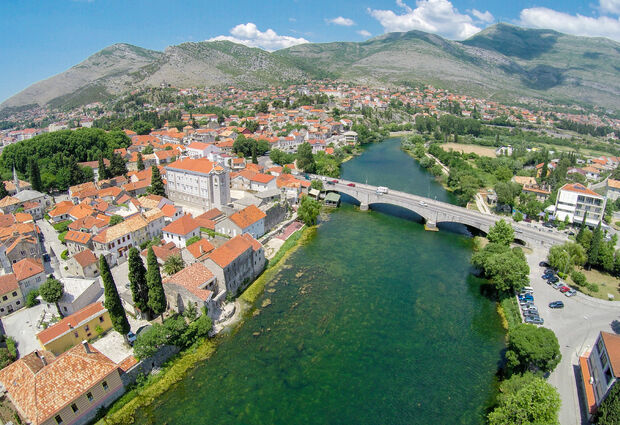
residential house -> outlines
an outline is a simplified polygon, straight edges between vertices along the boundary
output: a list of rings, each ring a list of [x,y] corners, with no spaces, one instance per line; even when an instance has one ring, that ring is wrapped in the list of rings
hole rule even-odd
[[[28,293],[34,289],[38,289],[42,285],[46,279],[45,271],[40,259],[30,258],[26,258],[14,264],[13,265],[13,271],[20,287],[23,296],[26,297]]]
[[[585,389],[589,419],[594,414],[599,406],[609,393],[612,387],[620,382],[620,335],[604,332],[600,332],[594,345],[591,350],[579,359],[582,381],[581,379],[582,388]]]
[[[260,192],[268,190],[277,188],[276,183],[276,176],[271,175],[267,174],[257,173],[249,178],[250,182],[250,190]]]
[[[0,317],[11,313],[23,307],[25,303],[23,296],[15,275],[11,273],[0,276]]]
[[[254,238],[258,238],[265,233],[265,227],[264,225],[266,214],[254,205],[250,205],[245,208],[233,214],[226,219],[221,221],[215,225],[216,232],[235,237],[234,236],[246,233],[251,234]]]
[[[187,246],[187,250],[192,256],[194,261],[201,261],[205,260],[208,256],[215,248],[207,239],[201,238],[201,239]]]
[[[613,201],[614,201],[620,197],[620,180],[615,180],[610,178],[607,180],[606,187],[606,196],[608,200]]]
[[[75,205],[72,201],[62,201],[57,203],[53,209],[48,212],[48,216],[49,215],[52,222],[55,223],[61,222],[69,219],[69,214]]]
[[[230,187],[229,174],[224,168],[205,158],[192,159],[186,158],[174,162],[166,167],[166,180],[167,192],[169,199],[175,202],[186,203],[207,209],[215,207],[221,207],[230,203]]]
[[[72,230],[69,230],[65,236],[65,241],[69,255],[72,256],[79,252],[86,250],[93,250],[92,235],[89,233]]]
[[[32,425],[56,425],[60,424],[81,425],[88,423],[94,418],[99,408],[110,404],[120,396],[124,391],[119,368],[114,362],[102,354],[89,344],[85,342],[77,345],[65,353],[57,357],[51,352],[37,350],[19,359],[0,371],[0,383],[5,390],[9,399],[25,422]]]
[[[582,169],[585,173],[585,175],[586,179],[591,180],[597,180],[600,178],[601,170],[595,167],[591,166],[586,166],[588,167],[583,167]]]
[[[78,311],[95,302],[103,293],[103,289],[98,279],[88,279],[72,277],[62,277],[58,278],[64,287],[64,292],[62,298],[58,301],[58,305],[63,315],[70,315]]]
[[[108,310],[104,307],[103,302],[94,302],[41,331],[37,334],[37,338],[42,348],[57,355],[65,351],[75,345],[79,345],[82,341],[91,339],[112,328],[113,326]]]
[[[602,196],[595,192],[578,183],[569,183],[561,187],[558,191],[555,207],[555,218],[560,221],[564,221],[567,216],[569,223],[582,223],[585,216],[587,213],[586,224],[591,227],[596,227],[601,221],[605,211],[606,199]]]
[[[41,257],[41,246],[37,236],[34,236],[30,234],[19,234],[12,238],[8,239],[4,245],[6,258],[10,264],[14,264],[24,259],[31,257]]]
[[[177,273],[163,280],[163,284],[169,307],[175,311],[181,313],[185,310],[190,303],[194,305],[197,312],[201,313],[202,307],[206,307],[209,314],[212,314],[215,309],[214,301],[214,297],[218,289],[215,275],[202,263],[196,262]]]
[[[68,271],[71,275],[86,278],[99,276],[98,260],[90,249],[86,249],[86,250],[79,252],[69,259],[67,263]]]
[[[186,242],[193,237],[200,236],[200,224],[191,215],[187,214],[170,223],[162,229],[164,241],[174,243],[177,247],[182,248],[186,247]]]
[[[167,259],[171,256],[181,256],[181,249],[176,246],[174,242],[169,242],[162,245],[152,245],[153,252],[159,264],[163,265]],[[146,249],[141,252],[144,261],[146,262],[148,253],[148,249]]]
[[[263,246],[249,234],[244,234],[235,236],[214,250],[204,262],[207,267],[217,278],[218,292],[220,296],[227,292],[235,295],[257,277],[263,271],[265,264],[265,258]]]

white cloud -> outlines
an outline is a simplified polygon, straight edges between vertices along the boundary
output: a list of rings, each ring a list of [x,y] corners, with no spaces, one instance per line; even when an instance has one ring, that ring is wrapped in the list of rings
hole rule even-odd
[[[343,16],[339,16],[336,18],[330,19],[326,19],[326,22],[329,23],[342,26],[351,26],[355,25],[355,23],[352,19],[341,17]]]
[[[364,37],[370,37],[372,35],[369,31],[365,30],[360,30],[355,32],[358,32],[356,33]]]
[[[411,8],[401,0],[396,0],[396,4],[404,10],[403,14],[398,14],[391,10],[385,10],[367,9],[371,16],[378,20],[386,32],[418,30],[438,34],[453,39],[465,39],[480,31],[480,27],[474,24],[474,19],[469,15],[460,13],[449,0],[417,0],[415,9]],[[481,18],[489,19],[493,16],[488,12],[478,12],[477,18],[489,23]]]
[[[620,0],[600,0],[599,5],[599,9],[604,13],[608,13],[613,14],[620,15]]]
[[[607,37],[620,42],[620,18],[615,18],[606,16],[592,17],[584,16],[579,14],[573,15],[542,7],[536,7],[522,10],[520,14],[520,21],[521,25],[529,27],[550,29],[569,34],[584,36],[596,36]],[[601,6],[604,2],[605,1],[601,1]]]
[[[471,12],[477,19],[485,23],[492,23],[495,19],[494,17],[489,11],[481,12],[475,9],[474,8]]]
[[[303,38],[297,38],[289,36],[278,35],[274,30],[268,28],[265,32],[260,31],[254,23],[249,23],[245,24],[239,24],[230,30],[231,37],[222,35],[209,39],[208,41],[226,40],[245,45],[249,47],[259,47],[269,51],[285,48],[304,43],[310,42]]]
[[[289,17],[291,18],[288,18],[289,22],[293,22],[291,23],[297,22],[297,19],[293,17]]]

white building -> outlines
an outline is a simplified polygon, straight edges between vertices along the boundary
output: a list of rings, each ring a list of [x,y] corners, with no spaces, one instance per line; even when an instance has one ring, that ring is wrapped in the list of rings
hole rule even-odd
[[[245,208],[233,214],[229,217],[215,224],[215,231],[232,237],[244,234],[249,234],[256,239],[262,236],[265,232],[265,220],[266,214],[254,205],[250,205]]]
[[[591,415],[606,397],[614,385],[618,385],[617,381],[620,377],[620,335],[617,335],[601,331],[591,351],[580,358],[581,374],[583,378],[582,384],[585,388],[588,408],[588,413]]]
[[[167,190],[168,198],[175,202],[185,203],[206,209],[220,208],[230,203],[230,179],[229,174],[224,168],[205,158],[194,159],[186,158],[175,161],[166,167]]]
[[[200,223],[189,215],[185,215],[180,218],[170,223],[162,229],[163,234],[163,238],[166,243],[171,242],[175,244],[179,248],[185,248],[188,240],[196,236],[200,236]]]
[[[98,279],[85,279],[70,277],[63,277],[59,279],[64,284],[64,293],[58,304],[64,316],[72,314],[93,303],[103,294],[103,289]]]
[[[566,184],[558,191],[555,207],[555,218],[560,221],[564,221],[567,216],[569,223],[574,223],[579,224],[583,222],[584,216],[587,213],[586,224],[591,227],[596,227],[601,221],[604,215],[606,200],[604,197],[578,183]]]

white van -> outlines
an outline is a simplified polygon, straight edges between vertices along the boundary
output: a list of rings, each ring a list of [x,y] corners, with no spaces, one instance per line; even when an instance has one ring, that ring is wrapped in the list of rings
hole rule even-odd
[[[523,290],[528,291],[533,291],[534,289],[530,286],[526,286],[522,288]]]
[[[378,194],[386,194],[388,193],[388,189],[387,187],[379,186],[381,187],[377,187],[376,192]]]

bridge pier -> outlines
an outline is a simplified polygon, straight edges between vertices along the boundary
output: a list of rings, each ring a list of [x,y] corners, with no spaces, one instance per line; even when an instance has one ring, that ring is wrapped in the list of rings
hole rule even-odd
[[[366,203],[360,203],[360,211],[368,211],[369,209],[369,205]]]
[[[437,227],[435,222],[431,220],[426,220],[425,224],[424,226],[426,231],[439,231],[438,227]]]

